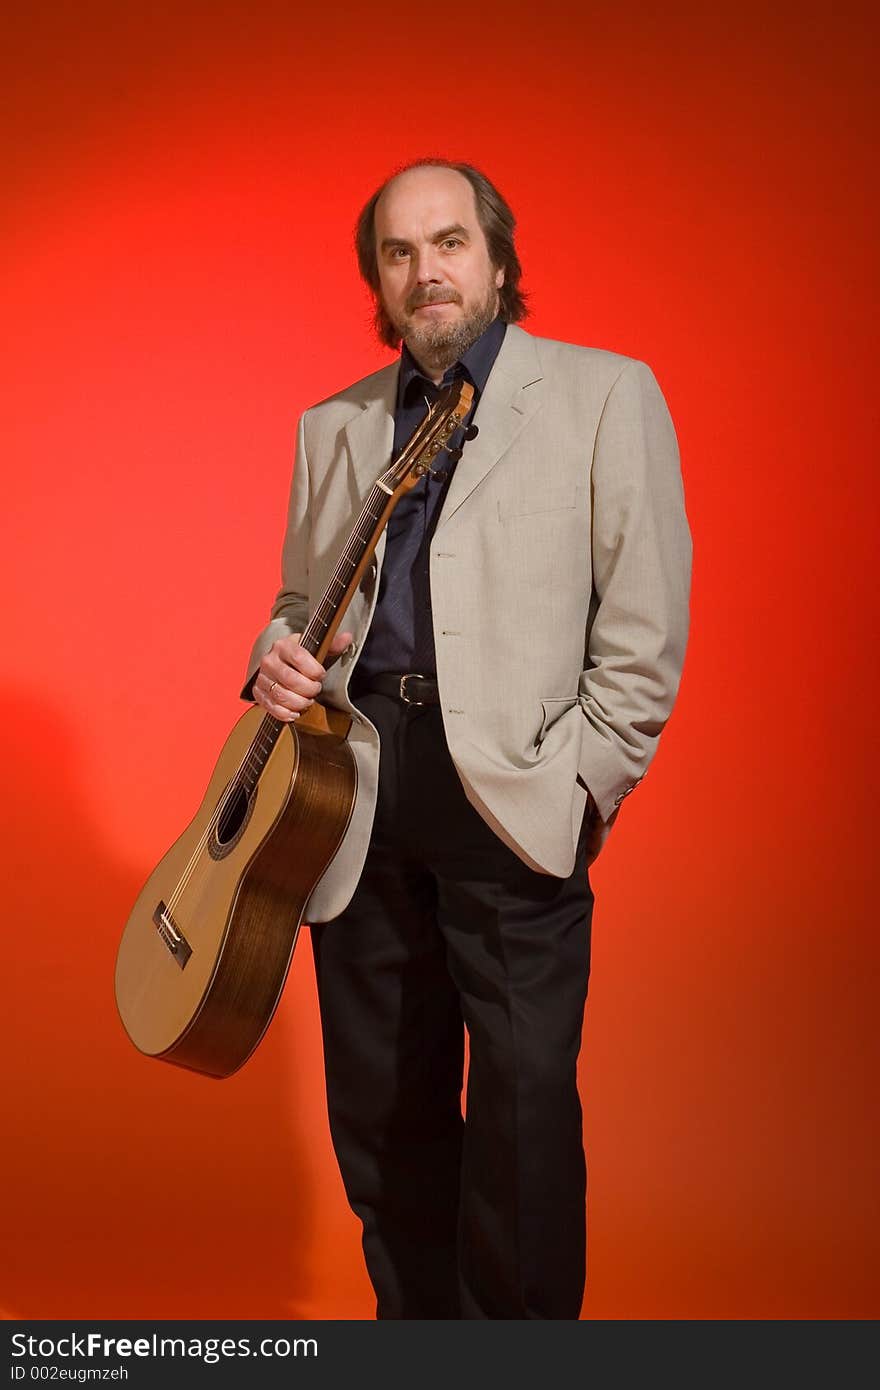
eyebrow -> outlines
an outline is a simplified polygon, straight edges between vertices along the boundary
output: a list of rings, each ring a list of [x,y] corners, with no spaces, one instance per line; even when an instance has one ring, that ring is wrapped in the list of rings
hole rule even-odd
[[[461,224],[451,224],[448,226],[440,229],[432,234],[431,241],[436,242],[441,241],[454,234],[462,236],[466,239],[470,240],[470,235],[467,229]],[[380,250],[384,251],[400,247],[410,247],[411,243],[405,239],[392,237],[383,239],[380,245]]]

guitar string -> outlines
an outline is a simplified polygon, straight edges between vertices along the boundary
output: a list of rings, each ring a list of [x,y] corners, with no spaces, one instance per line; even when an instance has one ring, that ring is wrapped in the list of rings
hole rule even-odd
[[[197,845],[186,868],[169,900],[168,908],[169,912],[179,903],[183,893],[191,883],[198,863],[204,854],[212,835],[233,797],[241,790],[239,780],[242,770],[258,746],[270,722],[283,726],[283,721],[275,720],[274,716],[266,715],[232,778],[201,840]],[[368,519],[378,521],[381,511],[374,513],[370,505],[374,501],[385,502],[384,489],[374,484],[365,502],[357,523],[337,564],[316,611],[306,630],[317,625],[315,620],[320,619],[320,626],[326,630],[339,604],[329,602],[328,596],[333,586],[338,583],[344,590],[351,577],[347,581],[343,579],[343,570],[346,563],[354,573],[358,562],[353,560],[349,553],[355,540],[369,540],[369,532],[365,538],[360,535],[362,523]],[[441,428],[437,431],[442,435],[444,427],[448,424],[447,438],[461,422],[458,412],[461,403],[457,402],[445,420],[432,422]],[[266,756],[262,768],[256,763],[257,779],[261,775],[272,749],[271,745],[267,751],[264,747],[258,750]],[[413,439],[403,451],[403,458],[411,453],[417,440]],[[396,472],[400,470],[402,459],[399,458],[394,466]],[[430,437],[423,448],[423,453],[434,441]],[[431,422],[430,414],[419,428],[424,431],[425,422]],[[428,430],[429,436],[433,434],[434,430]],[[279,729],[273,742],[277,741]],[[374,496],[378,491],[379,497]]]
[[[252,754],[258,753],[255,764],[258,779],[264,769],[259,767],[259,754],[265,754],[264,767],[272,750],[259,745],[269,723],[275,723],[281,728],[285,722],[267,714],[262,721],[238,768],[226,786],[224,795],[171,896],[168,905],[169,913],[179,903],[183,893],[189,886],[194,886],[193,876],[209,845],[211,838],[225,811],[241,788],[239,779]],[[326,594],[337,584],[345,587],[343,574],[346,561],[350,569],[356,568],[356,563],[349,554],[353,541],[363,538],[361,532],[365,523],[378,520],[386,494],[375,484],[367,497],[355,527],[318,606],[303,635],[307,636],[310,628],[327,628],[335,606],[325,603]],[[380,503],[380,513],[373,511],[373,503]]]
[[[266,762],[272,750],[258,746],[270,721],[283,727],[284,722],[267,713],[260,724],[238,767],[227,784],[221,799],[176,886],[167,905],[169,912],[178,904],[184,891],[188,887],[197,863],[208,847],[212,836],[224,813],[240,789],[239,779],[252,754],[266,754]],[[350,542],[358,536],[363,523],[372,516],[371,503],[386,496],[375,484],[369,493],[350,538]],[[325,593],[337,582],[341,582],[343,565],[349,549],[347,545],[327,586]],[[322,601],[306,628],[305,637],[310,627],[327,625],[322,618],[320,624],[314,623],[323,606],[323,595]]]
[[[328,595],[335,584],[339,584],[344,590],[351,577],[343,579],[343,569],[346,564],[354,572],[358,563],[349,553],[355,540],[368,541],[370,532],[365,538],[360,535],[361,527],[368,517],[370,521],[378,521],[386,497],[385,490],[374,484],[366,500],[355,527],[304,635],[320,620],[320,626],[326,630],[339,604],[329,601]],[[241,789],[239,779],[243,768],[259,745],[271,722],[280,726],[273,740],[274,745],[284,721],[277,721],[274,716],[266,715],[230,782],[201,840],[197,845],[186,868],[169,900],[168,908],[178,904],[186,888],[190,885],[198,862],[204,854],[213,833],[232,799]],[[435,432],[442,436],[445,427],[447,440],[456,427],[461,424],[460,405],[460,398],[444,420],[432,420],[430,412],[418,430],[423,431],[427,422],[439,428],[427,430],[429,437],[423,446],[419,446],[423,454],[434,441],[432,437]],[[404,449],[402,456],[395,462],[394,471],[400,473],[403,460],[413,452],[416,441],[415,436]],[[259,747],[259,752],[266,755],[262,767],[256,762],[257,780],[261,776],[272,750],[271,745],[268,750]],[[373,512],[371,504],[374,500],[380,502],[380,509],[378,513]],[[402,476],[413,466],[411,460],[403,471]],[[464,414],[470,406],[466,400]],[[385,481],[384,473],[380,481]]]
[[[316,639],[321,628],[326,629],[338,604],[331,603],[327,597],[331,589],[338,584],[344,589],[350,580],[343,577],[346,566],[353,572],[357,565],[350,552],[357,541],[365,542],[369,539],[371,528],[363,535],[365,526],[378,520],[388,494],[378,484],[374,484],[367,496],[355,527],[327,585],[318,606],[303,635],[308,637],[309,629],[315,629],[313,635]],[[278,724],[280,729],[285,723],[268,714],[262,721],[238,768],[226,786],[224,794],[170,897],[167,905],[169,912],[179,903],[183,893],[192,883],[194,871],[209,845],[211,838],[225,811],[240,788],[239,778],[252,753],[265,754],[265,762],[273,750],[258,746],[270,723]],[[258,779],[262,772],[259,755],[255,763]],[[379,505],[379,511],[374,510],[375,505]]]
[[[216,828],[238,789],[238,780],[260,737],[270,716],[265,715],[261,721],[255,736],[246,750],[234,774],[226,784],[220,799],[201,839],[197,844],[166,905],[169,913],[173,913],[191,879],[198,861],[205,851]]]
[[[377,523],[388,496],[382,484],[391,469],[386,469],[370,490],[344,550],[303,635],[307,636],[311,627],[321,627],[326,631],[339,605],[329,599],[330,592],[337,583],[345,590],[358,564],[349,553],[355,541],[368,542],[371,532],[361,537],[361,527],[368,520]],[[168,901],[167,910],[171,915],[187,888],[195,885],[194,876],[224,812],[241,789],[239,780],[245,766],[258,747],[271,722],[283,727],[285,722],[266,714],[235,772],[226,787],[219,803]],[[440,420],[438,412],[429,412],[392,467],[395,473],[401,473],[398,484],[435,441],[435,435],[442,435],[446,430],[446,441],[460,424],[469,407],[469,399],[465,400],[464,409],[461,414],[461,390],[458,399],[446,417]],[[258,780],[264,770],[280,731],[280,727],[269,749],[258,748],[265,755],[262,768],[257,757],[255,764]],[[418,434],[424,432],[426,425],[428,437],[423,444],[418,443],[418,460],[407,459],[416,450]],[[346,563],[352,571],[347,580],[342,577]],[[372,507],[373,502],[379,503],[380,511],[374,514]]]

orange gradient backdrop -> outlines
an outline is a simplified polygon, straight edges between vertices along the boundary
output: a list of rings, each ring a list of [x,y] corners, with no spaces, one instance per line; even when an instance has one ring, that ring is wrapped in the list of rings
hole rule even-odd
[[[369,304],[355,271],[350,232],[358,207],[393,166],[426,153],[466,159],[487,170],[516,208],[533,332],[643,357],[655,369],[678,428],[695,553],[692,637],[679,701],[648,779],[626,806],[595,871],[594,967],[581,1067],[590,1178],[587,1319],[876,1318],[875,1084],[878,951],[872,882],[875,690],[876,410],[872,260],[874,223],[872,30],[853,6],[524,5],[493,0],[471,9],[327,5],[40,6],[12,21],[2,61],[5,117],[2,288],[4,855],[2,1313],[9,1318],[373,1317],[373,1302],[328,1138],[309,939],[302,937],[278,1014],[258,1052],[238,1075],[220,1084],[139,1056],[115,1016],[112,965],[138,886],[193,813],[239,705],[245,660],[275,591],[296,420],[302,408],[388,360],[369,333]]]

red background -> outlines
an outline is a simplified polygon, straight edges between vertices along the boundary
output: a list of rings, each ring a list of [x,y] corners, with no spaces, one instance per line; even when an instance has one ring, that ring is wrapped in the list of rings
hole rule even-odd
[[[2,1310],[7,1317],[372,1317],[373,1304],[328,1139],[308,936],[302,938],[279,1012],[259,1050],[239,1075],[219,1084],[139,1056],[122,1033],[112,996],[115,948],[140,883],[193,813],[233,720],[246,657],[275,591],[296,418],[305,406],[388,360],[373,339],[350,244],[354,215],[376,184],[404,159],[440,153],[483,166],[516,208],[533,332],[637,355],[653,366],[677,423],[695,551],[692,637],[679,701],[647,781],[628,802],[595,871],[594,968],[581,1069],[590,1175],[588,1318],[872,1318],[878,1316],[875,1096],[878,955],[869,869],[874,832],[868,777],[875,767],[875,488],[873,71],[876,34],[853,6],[542,5],[488,2],[473,10],[368,6],[38,6],[16,18],[4,52],[3,461],[4,946]]]

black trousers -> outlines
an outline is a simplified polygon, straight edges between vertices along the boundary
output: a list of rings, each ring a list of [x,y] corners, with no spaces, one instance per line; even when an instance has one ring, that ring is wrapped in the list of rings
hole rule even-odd
[[[448,752],[438,706],[408,707],[382,694],[366,693],[357,702],[381,733],[380,785],[375,826],[365,868],[352,902],[338,918],[312,926],[331,1133],[348,1199],[363,1224],[363,1249],[377,1299],[377,1318],[532,1318],[577,1319],[585,1282],[586,1173],[576,1071],[588,982],[592,904],[583,837],[574,874],[565,880],[533,872],[504,845],[467,801]],[[461,1116],[465,1026],[468,1038],[466,1120]]]

